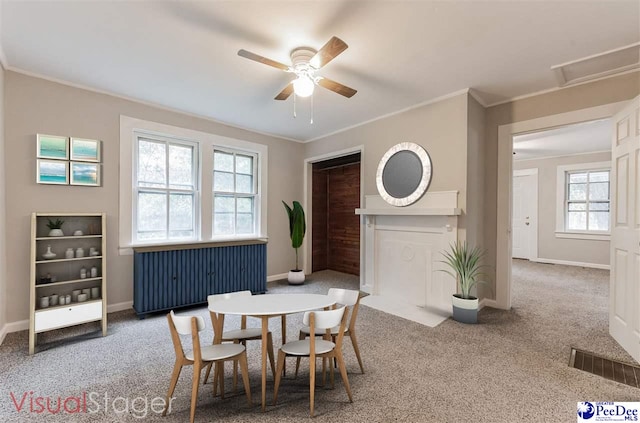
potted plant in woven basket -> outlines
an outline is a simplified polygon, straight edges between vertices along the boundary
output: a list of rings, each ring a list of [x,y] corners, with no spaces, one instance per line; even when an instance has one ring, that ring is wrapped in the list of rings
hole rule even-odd
[[[442,263],[448,265],[451,270],[442,270],[456,279],[457,283],[458,293],[454,294],[452,298],[453,308],[453,316],[454,320],[464,323],[477,323],[478,305],[478,298],[471,295],[471,289],[479,283],[485,283],[487,282],[479,279],[486,275],[480,270],[486,265],[480,264],[485,252],[479,247],[469,247],[466,241],[462,244],[458,240],[455,244],[451,245],[449,250],[442,253],[445,259]]]
[[[288,274],[288,282],[293,285],[299,285],[304,283],[305,277],[304,271],[299,268],[298,250],[302,245],[306,230],[305,216],[304,211],[300,203],[294,200],[291,208],[283,201],[282,201],[288,215],[290,235],[292,246],[295,250],[296,258],[296,264],[295,269],[290,270]]]

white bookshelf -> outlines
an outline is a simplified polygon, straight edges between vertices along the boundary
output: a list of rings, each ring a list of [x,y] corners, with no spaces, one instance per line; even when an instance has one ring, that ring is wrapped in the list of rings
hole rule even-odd
[[[29,353],[34,354],[38,333],[90,322],[101,321],[103,337],[107,332],[107,286],[106,263],[106,213],[32,213],[31,220],[30,291],[30,308]],[[73,301],[69,304],[40,307],[40,298],[57,294],[59,298],[71,294],[73,290],[100,287],[100,297],[90,298],[83,302]],[[63,236],[49,236],[48,221],[63,220]],[[47,259],[43,256],[49,245],[56,257]],[[74,252],[74,258],[66,258],[65,253],[71,247]],[[84,257],[75,257],[78,246],[84,250]],[[97,267],[97,276],[90,276],[91,267]],[[93,246],[99,254],[90,257],[89,252]],[[80,274],[83,267],[88,271],[86,277],[82,278]],[[77,231],[82,231],[82,235],[72,235]]]

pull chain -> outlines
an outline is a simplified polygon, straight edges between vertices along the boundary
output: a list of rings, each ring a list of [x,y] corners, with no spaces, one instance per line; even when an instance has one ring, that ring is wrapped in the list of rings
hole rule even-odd
[[[297,96],[294,92],[293,99],[293,117],[295,118],[297,117],[296,108],[296,98]]]
[[[310,110],[310,124],[312,124],[314,123],[313,119],[314,109],[314,102],[313,100],[314,96],[312,93],[311,97]]]

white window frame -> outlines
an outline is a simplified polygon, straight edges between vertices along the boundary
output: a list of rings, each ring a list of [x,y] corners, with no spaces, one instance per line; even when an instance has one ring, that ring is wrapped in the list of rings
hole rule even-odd
[[[120,140],[119,187],[118,246],[120,255],[132,255],[134,246],[157,245],[173,245],[207,243],[230,240],[267,240],[268,145],[220,136],[213,134],[120,115]],[[135,132],[143,132],[196,142],[199,146],[199,168],[200,211],[199,232],[197,240],[141,244],[133,242],[134,168],[133,164],[136,144]],[[255,234],[248,236],[243,235],[237,236],[212,237],[213,205],[212,175],[213,171],[213,147],[233,149],[256,154],[258,158],[257,180],[259,200],[256,205],[256,225]]]
[[[557,173],[556,208],[556,229],[555,234],[556,238],[582,239],[589,240],[610,240],[610,231],[576,230],[568,230],[566,227],[567,199],[567,177],[569,173],[573,173],[589,171],[607,171],[611,172],[611,161],[585,163],[557,166]]]
[[[212,180],[212,228],[211,235],[212,239],[227,239],[230,237],[236,237],[255,236],[259,231],[259,213],[258,206],[260,199],[259,189],[260,185],[258,172],[259,166],[259,155],[253,152],[216,146],[215,145],[211,153],[214,158],[216,151],[234,155],[234,168],[233,172],[234,178],[234,187],[236,179],[235,160],[236,155],[249,156],[253,158],[252,162],[253,166],[253,193],[239,193],[234,190],[233,192],[221,191],[216,191],[214,188],[213,178],[215,178],[215,157],[214,162],[213,170],[211,174]],[[253,204],[253,212],[254,218],[253,225],[254,229],[252,234],[235,234],[237,215],[237,208],[234,201],[234,234],[222,234],[216,235],[214,232],[215,227],[213,221],[215,217],[215,194],[235,197],[233,199],[250,197],[254,199]]]
[[[200,200],[201,194],[200,189],[200,160],[199,143],[189,140],[163,135],[156,134],[143,131],[135,131],[134,136],[135,140],[133,166],[133,194],[132,217],[132,244],[178,242],[199,241],[201,213]],[[193,195],[193,201],[192,224],[194,235],[188,238],[169,238],[154,240],[137,240],[138,230],[138,194],[141,192],[162,193],[167,196],[166,214],[167,212],[166,222],[167,232],[169,232],[170,206],[169,198],[171,193],[188,193]],[[162,144],[168,147],[172,145],[179,145],[193,147],[192,167],[192,179],[195,186],[190,190],[170,188],[167,179],[167,186],[163,188],[153,187],[140,187],[138,183],[138,157],[139,151],[138,144],[141,139]],[[166,169],[169,173],[169,156],[167,153],[166,160]]]

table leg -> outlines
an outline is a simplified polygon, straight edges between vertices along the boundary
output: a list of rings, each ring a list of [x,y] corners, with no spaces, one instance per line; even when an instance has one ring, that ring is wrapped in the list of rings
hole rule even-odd
[[[264,412],[266,408],[266,387],[267,365],[267,351],[268,347],[267,343],[268,331],[268,316],[262,316],[262,379],[262,411]]]
[[[282,314],[284,315],[281,315],[281,326],[282,342],[283,346],[286,342],[286,315]],[[282,376],[286,376],[286,360],[283,366],[283,371]]]

